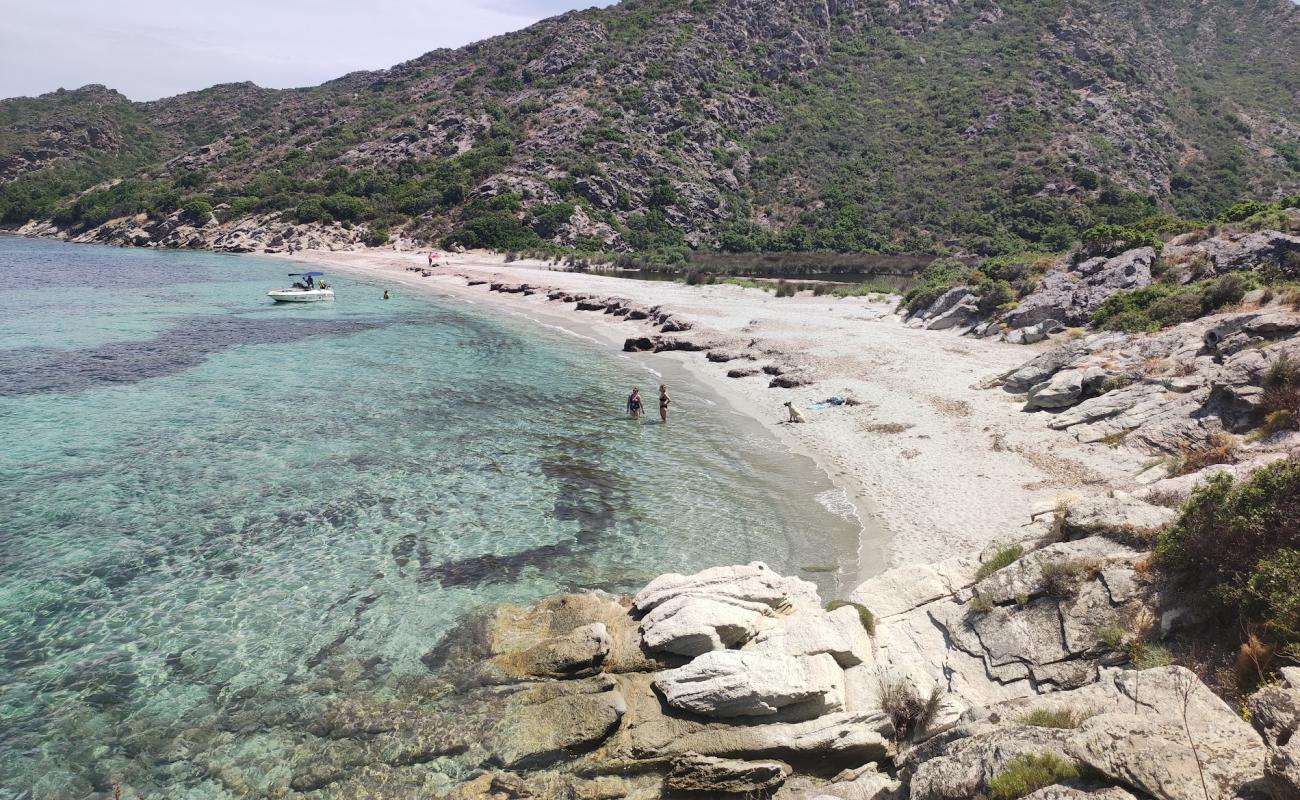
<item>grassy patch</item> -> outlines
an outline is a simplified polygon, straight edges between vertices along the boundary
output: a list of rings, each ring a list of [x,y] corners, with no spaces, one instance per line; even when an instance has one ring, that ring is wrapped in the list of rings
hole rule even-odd
[[[1060,729],[1074,729],[1079,727],[1083,722],[1098,712],[1092,711],[1064,707],[1054,708],[1036,709],[1017,718],[1020,723],[1027,726]]]
[[[1048,562],[1042,565],[1042,584],[1046,594],[1059,599],[1065,599],[1076,595],[1082,582],[1096,576],[1100,571],[1102,562],[1092,559],[1075,559],[1066,561]]]
[[[980,565],[975,576],[977,582],[981,581],[1003,568],[1018,560],[1024,553],[1024,547],[1018,544],[1013,544],[998,548],[989,559]]]
[[[1079,777],[1079,770],[1071,763],[1054,753],[1024,755],[1011,760],[1006,767],[988,782],[988,792],[991,800],[1018,800],[1042,788],[1067,780]]]

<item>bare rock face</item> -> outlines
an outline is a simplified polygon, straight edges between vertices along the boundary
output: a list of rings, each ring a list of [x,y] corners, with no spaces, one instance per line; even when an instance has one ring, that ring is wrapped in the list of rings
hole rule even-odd
[[[790,766],[778,761],[746,761],[705,756],[695,753],[689,753],[674,759],[665,780],[666,788],[676,791],[739,794],[769,792],[779,788],[792,772]]]
[[[683,667],[660,672],[654,681],[670,706],[683,710],[713,718],[775,715],[787,709],[786,717],[812,718],[844,709],[843,671],[828,654],[798,657],[773,652],[722,650],[701,654]]]
[[[1259,231],[1242,234],[1227,234],[1213,237],[1188,244],[1171,243],[1163,252],[1163,258],[1174,261],[1197,257],[1205,259],[1208,263],[1207,277],[1240,271],[1252,271],[1267,267],[1294,269],[1289,258],[1292,254],[1300,254],[1300,237],[1276,231]],[[1285,273],[1295,278],[1295,272]]]
[[[759,561],[743,567],[722,567],[705,570],[692,576],[669,574],[658,577],[633,597],[633,607],[644,615],[641,626],[647,647],[690,656],[734,646],[746,640],[756,632],[759,620],[781,609],[791,609],[797,605],[813,608],[821,607],[816,587],[807,581],[779,576]]]

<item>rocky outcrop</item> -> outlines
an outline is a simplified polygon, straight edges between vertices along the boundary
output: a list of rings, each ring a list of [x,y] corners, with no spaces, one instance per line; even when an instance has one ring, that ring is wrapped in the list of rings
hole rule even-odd
[[[1082,326],[1088,324],[1092,313],[1116,292],[1133,290],[1147,285],[1152,281],[1151,268],[1157,257],[1155,250],[1148,246],[1128,251],[1112,258],[1091,258],[1078,263],[1061,265],[1047,272],[1033,291],[1021,299],[1015,308],[1000,319],[1011,330],[1028,328],[1050,320],[1068,326]]]
[[[1300,276],[1300,237],[1278,231],[1267,230],[1243,233],[1229,232],[1205,238],[1191,235],[1174,239],[1163,250],[1162,257],[1174,265],[1187,265],[1186,278],[1193,279],[1216,276],[1231,272],[1273,269],[1293,278]]]
[[[1157,454],[1178,454],[1203,448],[1217,433],[1244,433],[1263,423],[1264,376],[1269,367],[1285,358],[1300,359],[1300,313],[1279,309],[1217,315],[1186,323],[1153,335],[1097,334],[1047,350],[1018,368],[982,383],[984,387],[1002,386],[1007,392],[1027,394],[1026,409],[1047,408],[1057,411],[1048,427],[1069,432],[1082,442],[1121,442]]]

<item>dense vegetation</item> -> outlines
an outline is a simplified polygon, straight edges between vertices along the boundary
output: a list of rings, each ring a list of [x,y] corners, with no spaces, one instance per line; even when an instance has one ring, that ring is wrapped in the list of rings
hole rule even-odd
[[[1177,524],[1159,536],[1158,551],[1162,564],[1187,589],[1206,602],[1205,608],[1232,621],[1231,630],[1239,630],[1259,643],[1250,649],[1267,660],[1275,653],[1285,653],[1289,659],[1300,659],[1300,460],[1291,459],[1264,467],[1241,483],[1224,474],[1214,475],[1188,502]],[[1300,380],[1295,380],[1293,391],[1300,394]],[[1268,665],[1256,665],[1262,673]]]
[[[263,214],[303,223],[363,226],[380,243],[390,230],[451,244],[509,249],[629,250],[677,262],[694,249],[893,253],[962,251],[984,256],[1062,251],[1079,244],[1095,253],[1155,239],[1187,223],[1250,210],[1234,203],[1300,191],[1300,150],[1277,131],[1294,130],[1300,14],[1285,0],[1251,4],[1144,1],[1120,7],[1083,0],[889,4],[874,0],[839,2],[828,19],[818,4],[782,0],[761,10],[735,0],[626,0],[615,7],[577,12],[458,51],[439,51],[379,73],[358,73],[308,90],[270,91],[242,83],[137,105],[99,87],[0,103],[0,225],[45,218],[81,230],[129,213],[165,216],[194,202],[209,203],[221,220]],[[1022,277],[983,274],[993,303]]]

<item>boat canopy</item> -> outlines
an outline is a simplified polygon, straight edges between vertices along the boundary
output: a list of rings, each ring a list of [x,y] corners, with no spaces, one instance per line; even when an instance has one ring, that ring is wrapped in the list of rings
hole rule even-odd
[[[325,273],[318,271],[309,271],[311,272],[297,273],[289,273],[288,275],[291,277],[297,276],[308,277],[316,277],[323,276]]]

